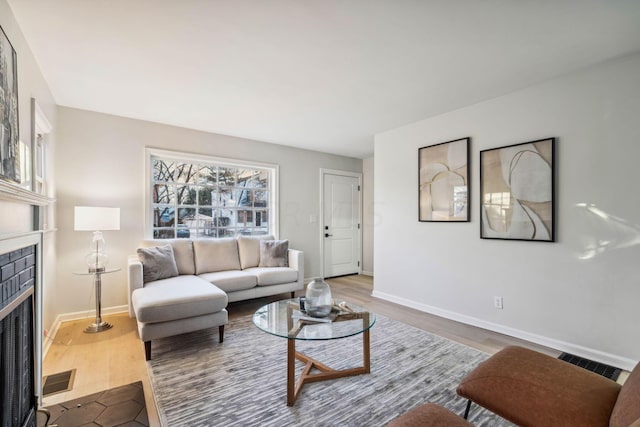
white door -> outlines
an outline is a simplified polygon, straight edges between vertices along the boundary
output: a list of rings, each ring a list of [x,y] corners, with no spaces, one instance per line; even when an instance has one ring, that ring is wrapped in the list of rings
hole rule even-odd
[[[329,173],[323,173],[323,215],[322,230],[324,266],[324,277],[331,277],[359,273],[360,267],[360,194],[359,177]]]

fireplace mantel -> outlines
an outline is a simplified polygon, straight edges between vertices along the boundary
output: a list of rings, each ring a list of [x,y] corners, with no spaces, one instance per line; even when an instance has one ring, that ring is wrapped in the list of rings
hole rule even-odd
[[[3,200],[12,202],[23,203],[36,206],[45,206],[54,202],[56,200],[10,183],[0,180],[0,200]]]

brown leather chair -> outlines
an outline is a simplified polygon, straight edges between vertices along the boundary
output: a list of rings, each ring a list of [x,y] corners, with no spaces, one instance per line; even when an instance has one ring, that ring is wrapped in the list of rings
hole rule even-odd
[[[550,356],[520,347],[511,346],[504,349],[489,358],[470,373],[460,384],[457,389],[458,394],[502,417],[521,426],[581,426],[640,427],[640,362],[635,368],[622,386],[604,377]]]
[[[473,425],[461,417],[438,405],[431,403],[427,403],[415,408],[389,423],[386,427],[473,427]]]

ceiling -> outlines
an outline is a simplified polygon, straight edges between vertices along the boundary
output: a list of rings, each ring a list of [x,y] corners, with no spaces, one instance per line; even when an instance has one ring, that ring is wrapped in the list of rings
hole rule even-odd
[[[640,0],[167,0],[7,0],[59,105],[355,157],[364,158],[373,154],[373,138],[376,133],[512,92],[555,76],[640,50]]]

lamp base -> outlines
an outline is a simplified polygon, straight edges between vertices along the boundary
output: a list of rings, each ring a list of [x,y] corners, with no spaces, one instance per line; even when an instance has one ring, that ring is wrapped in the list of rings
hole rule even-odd
[[[113,325],[107,322],[101,322],[99,323],[93,323],[85,328],[84,331],[86,333],[95,333],[107,330],[112,328],[114,326]]]

